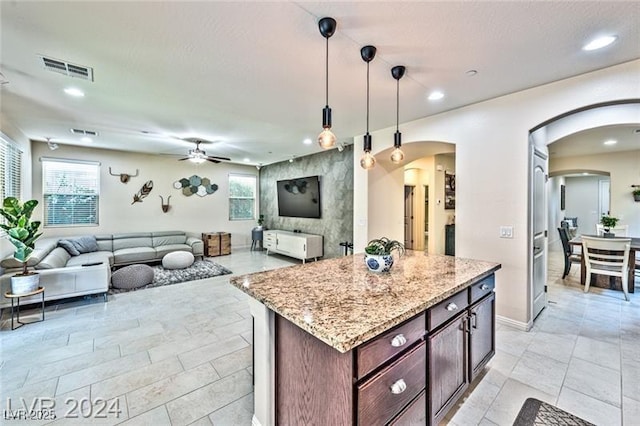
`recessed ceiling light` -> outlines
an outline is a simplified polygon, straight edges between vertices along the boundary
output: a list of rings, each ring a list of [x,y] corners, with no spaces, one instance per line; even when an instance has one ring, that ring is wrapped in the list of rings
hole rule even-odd
[[[250,162],[250,159],[248,158],[244,158],[243,161],[246,162]]]
[[[583,172],[582,174],[583,176],[587,176],[590,174],[586,172]]]
[[[604,145],[615,145],[617,142],[617,140],[616,140],[610,139],[612,140],[608,140],[604,142]]]
[[[308,138],[306,139],[304,139],[303,143],[306,145],[310,145],[312,144],[312,140]]]
[[[443,98],[444,96],[444,94],[442,92],[438,91],[433,91],[428,97],[429,100],[439,100]]]
[[[87,143],[91,143],[92,141],[92,139],[88,137],[85,136],[80,139],[81,141]]]
[[[64,89],[64,92],[69,95],[75,97],[84,97],[85,95],[83,91],[77,88],[71,87],[69,87]]]
[[[588,51],[596,50],[607,46],[613,43],[617,38],[617,36],[603,36],[594,39],[584,46],[583,45],[583,50]]]

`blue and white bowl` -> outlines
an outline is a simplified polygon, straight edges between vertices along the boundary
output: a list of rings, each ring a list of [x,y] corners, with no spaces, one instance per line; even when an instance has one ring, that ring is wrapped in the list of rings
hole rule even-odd
[[[365,263],[370,271],[375,272],[389,272],[394,262],[392,255],[375,255],[365,254]]]

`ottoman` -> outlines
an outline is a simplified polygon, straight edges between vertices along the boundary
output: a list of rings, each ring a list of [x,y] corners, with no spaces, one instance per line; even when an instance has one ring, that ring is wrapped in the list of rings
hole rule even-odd
[[[192,253],[184,251],[175,251],[177,252],[172,252],[165,255],[162,260],[162,266],[166,269],[174,270],[175,269],[183,269],[188,267],[192,265],[194,261],[194,257]]]
[[[120,289],[133,289],[147,285],[153,282],[154,272],[150,266],[142,264],[136,264],[132,265],[126,266],[114,272],[111,278],[112,287]]]

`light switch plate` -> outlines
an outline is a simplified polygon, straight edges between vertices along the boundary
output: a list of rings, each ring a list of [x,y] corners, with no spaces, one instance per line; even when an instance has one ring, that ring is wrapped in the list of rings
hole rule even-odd
[[[513,226],[501,226],[500,229],[500,238],[513,238]]]

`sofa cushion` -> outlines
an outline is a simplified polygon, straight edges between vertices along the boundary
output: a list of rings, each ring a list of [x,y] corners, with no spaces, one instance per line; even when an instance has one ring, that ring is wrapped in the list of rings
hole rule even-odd
[[[95,236],[91,235],[87,235],[89,236],[84,236],[73,239],[72,242],[76,248],[80,253],[88,253],[98,251],[98,245]]]
[[[98,250],[101,251],[108,251],[112,252],[113,250],[113,236],[111,235],[96,235],[96,241],[98,245]]]
[[[71,256],[64,248],[60,247],[56,247],[41,261],[36,265],[35,264],[35,269],[39,270],[59,268],[65,267],[67,263]]]
[[[117,264],[124,264],[129,263],[151,261],[156,259],[156,252],[154,248],[150,247],[135,247],[131,248],[125,248],[114,251],[114,262]]]
[[[156,258],[161,259],[167,254],[171,252],[179,251],[192,252],[192,250],[190,246],[186,244],[169,244],[171,245],[166,245],[155,247],[156,253]]]
[[[58,241],[58,246],[63,249],[67,251],[69,255],[73,256],[77,256],[81,253],[79,251],[73,243],[72,240],[64,239],[62,239]]]
[[[56,247],[58,239],[56,238],[46,238],[48,239],[41,238],[36,242],[36,246],[27,262],[27,266],[34,266],[40,262],[43,259]],[[23,263],[13,258],[13,252],[1,261],[0,262],[0,266],[6,269],[21,268]]]
[[[101,262],[108,266],[113,265],[113,253],[108,251],[96,251],[94,252],[81,254],[78,256],[71,257],[67,262],[67,266],[80,266],[86,264]]]
[[[128,234],[113,234],[113,249],[114,253],[119,250],[124,249],[132,248],[145,247],[152,248],[152,242],[151,233],[130,233]],[[116,258],[116,264],[118,261]]]
[[[187,238],[185,233],[174,233],[169,235],[157,236],[155,234],[152,238],[153,247],[157,247],[166,245],[179,244],[184,244]]]

